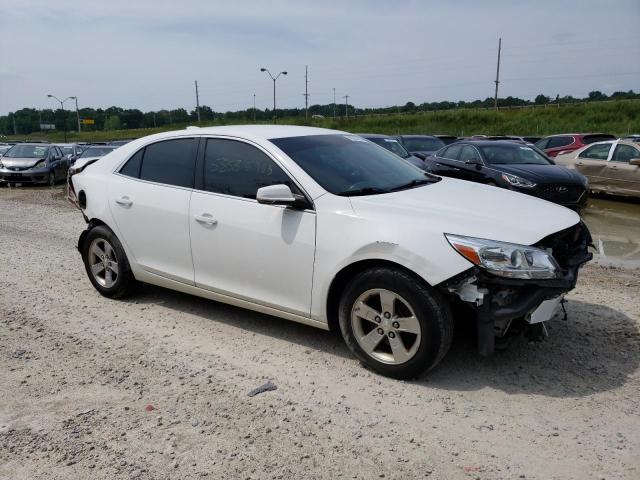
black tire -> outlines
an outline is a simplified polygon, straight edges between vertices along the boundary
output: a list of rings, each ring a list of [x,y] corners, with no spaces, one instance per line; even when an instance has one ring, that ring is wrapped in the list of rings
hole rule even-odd
[[[82,249],[82,257],[89,280],[99,293],[108,298],[122,298],[127,296],[134,292],[137,282],[134,277],[124,250],[120,242],[114,233],[107,226],[101,225],[91,229],[86,236]],[[118,272],[115,279],[111,285],[101,283],[99,278],[94,275],[91,268],[91,258],[95,258],[95,254],[91,252],[92,245],[96,244],[104,246],[105,240],[111,248],[109,252],[109,257],[114,257],[117,267]],[[103,270],[106,277],[107,270],[106,268]],[[107,248],[103,248],[106,252]]]
[[[54,187],[56,182],[55,173],[51,171],[52,172],[49,172],[47,181],[47,185],[51,187]]]
[[[490,180],[486,182],[486,185],[491,186],[497,187],[498,185],[494,180]]]
[[[453,339],[454,322],[449,304],[441,294],[410,273],[395,268],[381,267],[364,271],[356,276],[347,286],[342,296],[339,307],[339,320],[341,332],[347,345],[357,358],[378,373],[397,379],[414,378],[436,366],[449,350]],[[379,360],[365,351],[359,344],[355,334],[352,319],[352,310],[356,301],[368,292],[377,289],[384,289],[397,295],[409,305],[418,321],[421,331],[420,340],[412,357],[404,363],[390,364]]]

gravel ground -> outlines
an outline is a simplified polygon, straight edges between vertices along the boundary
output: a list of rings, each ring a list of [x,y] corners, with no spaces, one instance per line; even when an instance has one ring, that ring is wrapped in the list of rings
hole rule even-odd
[[[87,280],[75,243],[84,223],[79,213],[64,202],[61,188],[2,189],[0,196],[0,478],[22,479],[117,478],[329,478],[481,478],[640,479],[640,376],[637,371],[640,361],[640,272],[595,265],[583,269],[578,288],[569,295],[569,320],[549,322],[550,337],[542,343],[518,342],[507,351],[486,360],[475,354],[472,335],[458,332],[451,352],[437,369],[424,378],[406,383],[372,374],[351,357],[338,335],[155,287],[144,286],[134,298],[114,302],[98,295]],[[250,397],[246,393],[271,379],[278,389]]]

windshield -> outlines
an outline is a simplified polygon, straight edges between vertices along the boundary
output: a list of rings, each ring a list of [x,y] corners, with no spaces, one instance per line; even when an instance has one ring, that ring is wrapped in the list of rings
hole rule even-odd
[[[407,150],[412,151],[436,151],[445,146],[445,143],[441,140],[437,138],[427,137],[403,137],[403,142]]]
[[[7,151],[12,147],[9,145],[3,145],[1,146],[0,147],[0,155],[4,154]]]
[[[15,145],[5,153],[3,157],[10,158],[46,158],[49,147],[41,145]]]
[[[79,158],[97,157],[101,157],[111,152],[116,148],[105,146],[99,147],[91,147],[83,151]]]
[[[406,158],[410,156],[409,152],[395,139],[379,138],[369,138],[367,139],[379,145],[401,157]]]
[[[491,164],[531,164],[548,165],[553,164],[544,155],[528,145],[502,145],[480,146],[481,149],[487,162]]]
[[[269,140],[290,157],[318,183],[325,189],[333,194],[348,196],[386,193],[437,181],[441,179],[426,174],[398,157],[356,135],[315,135],[309,136],[282,138]]]
[[[74,154],[73,153],[73,147],[69,146],[63,146],[59,147],[62,151],[64,155]]]

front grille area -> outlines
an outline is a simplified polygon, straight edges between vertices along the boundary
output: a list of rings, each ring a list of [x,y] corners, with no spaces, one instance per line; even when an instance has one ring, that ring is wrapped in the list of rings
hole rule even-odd
[[[546,185],[540,185],[537,189],[538,196],[546,200],[558,203],[568,203],[577,202],[585,190],[583,186],[572,184],[548,184]]]
[[[535,245],[540,248],[547,249],[551,249],[553,256],[561,268],[566,269],[584,263],[593,257],[588,251],[588,247],[592,244],[592,239],[589,231],[585,224],[581,221],[574,226],[547,236]]]

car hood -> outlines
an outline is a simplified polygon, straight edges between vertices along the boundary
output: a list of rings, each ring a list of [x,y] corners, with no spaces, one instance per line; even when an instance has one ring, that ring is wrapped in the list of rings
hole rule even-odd
[[[14,158],[2,157],[2,162],[6,168],[29,168],[34,166],[40,161],[44,158],[20,158],[18,157]]]
[[[574,212],[564,207],[527,195],[491,186],[449,178],[442,178],[440,182],[402,191],[377,195],[349,197],[356,214],[383,224],[393,223],[389,227],[403,234],[414,231],[417,235],[430,233],[438,235],[448,233],[529,245],[533,244],[553,233],[571,227],[580,221],[580,217]]]
[[[504,165],[491,165],[491,168],[498,171],[514,175],[527,179],[539,184],[558,183],[577,183],[582,185],[584,181],[584,176],[575,170],[571,170],[559,165],[535,165],[531,164],[525,165]]]

